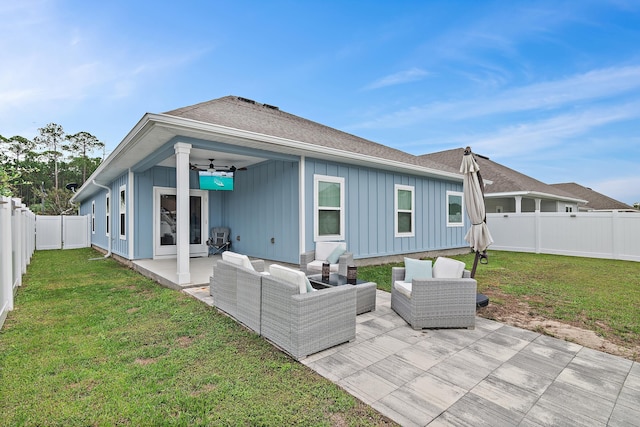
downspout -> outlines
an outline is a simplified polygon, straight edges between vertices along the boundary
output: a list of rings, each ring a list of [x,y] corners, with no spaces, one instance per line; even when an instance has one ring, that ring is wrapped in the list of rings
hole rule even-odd
[[[112,202],[113,200],[111,196],[111,191],[110,187],[97,183],[95,179],[93,179],[92,182],[95,185],[99,187],[107,190],[107,194],[110,202],[109,210],[113,204]],[[113,230],[112,231],[110,227],[110,232],[108,238],[108,250],[106,254],[105,253],[104,258],[107,258],[111,256],[111,242],[112,238],[111,234]],[[110,222],[112,217],[112,216],[110,213],[109,218]]]

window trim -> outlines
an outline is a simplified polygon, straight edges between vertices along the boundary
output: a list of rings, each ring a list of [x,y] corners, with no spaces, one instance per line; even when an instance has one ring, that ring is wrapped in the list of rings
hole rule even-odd
[[[314,203],[313,205],[314,209],[313,215],[314,219],[314,241],[332,241],[336,240],[341,241],[345,241],[345,178],[341,177],[322,175],[314,175],[314,195],[313,193]],[[340,212],[340,233],[333,235],[320,235],[319,230],[319,210],[320,210],[318,194],[319,186],[320,182],[338,183],[340,187],[340,207],[338,208],[325,207],[325,209],[334,209]]]
[[[92,200],[91,207],[91,233],[94,234],[95,234],[95,215],[96,209],[95,204],[95,200]]]
[[[119,233],[119,237],[122,241],[126,239],[126,207],[127,203],[126,198],[126,185],[121,185],[118,192],[119,198],[119,219],[118,223]]]
[[[394,184],[394,236],[398,238],[399,237],[415,237],[415,187],[401,184]],[[398,194],[400,190],[405,191],[410,191],[411,195],[411,210],[400,210],[398,206]],[[398,228],[399,226],[398,216],[400,212],[405,213],[409,212],[411,215],[411,232],[400,232]]]
[[[108,193],[105,196],[105,220],[106,218],[105,225],[105,231],[106,229],[105,235],[110,238],[110,197]]]
[[[463,227],[464,225],[465,210],[464,203],[464,193],[459,191],[446,191],[446,217],[447,227]],[[449,200],[450,196],[459,196],[461,199],[461,218],[460,222],[451,222],[449,213],[450,204]]]

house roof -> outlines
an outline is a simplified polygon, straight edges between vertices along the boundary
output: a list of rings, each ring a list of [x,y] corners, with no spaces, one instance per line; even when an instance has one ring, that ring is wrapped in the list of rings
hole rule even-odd
[[[306,143],[328,148],[416,165],[438,170],[459,173],[456,169],[427,160],[419,162],[416,156],[318,123],[283,111],[275,106],[236,96],[226,96],[220,98],[166,112],[163,114],[209,123],[213,123],[224,126]]]
[[[227,148],[234,147],[227,154],[271,158],[293,158],[290,156],[308,156],[321,159],[455,181],[462,181],[462,176],[457,169],[352,135],[285,112],[274,106],[235,96],[224,97],[158,114],[146,113],[110,155],[106,158],[73,197],[73,201],[84,200],[102,187],[125,173],[145,170],[155,165],[170,161],[174,153],[173,142],[180,140],[194,143],[191,155],[199,154],[203,159],[214,158],[222,151],[221,144]]]
[[[597,210],[628,210],[633,209],[633,207],[588,188],[576,183],[559,183],[557,184],[551,184],[553,187],[558,188],[577,197],[588,201],[586,208]]]
[[[564,200],[585,203],[585,200],[560,188],[549,185],[491,160],[487,157],[473,153],[479,166],[482,177],[485,181],[489,180],[493,182],[485,187],[485,195],[488,197],[502,195],[518,195],[529,194],[544,198],[553,198]],[[419,156],[419,159],[438,163],[459,169],[464,153],[464,148],[458,148]]]

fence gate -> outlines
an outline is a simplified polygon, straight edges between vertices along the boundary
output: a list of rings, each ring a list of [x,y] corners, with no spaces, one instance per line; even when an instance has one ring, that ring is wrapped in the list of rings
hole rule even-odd
[[[36,250],[63,249],[70,249],[86,247],[90,246],[89,216],[70,216],[66,215],[56,216],[46,216],[36,215]]]

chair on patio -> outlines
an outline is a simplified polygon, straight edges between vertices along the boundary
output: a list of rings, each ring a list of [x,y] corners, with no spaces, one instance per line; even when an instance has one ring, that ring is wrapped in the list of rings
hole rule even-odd
[[[259,334],[261,330],[261,299],[262,277],[266,274],[264,270],[265,262],[261,259],[250,261],[248,256],[225,250],[222,254],[222,259],[216,262],[210,282],[210,294],[213,298],[214,306],[225,312],[238,321]]]
[[[211,230],[210,236],[206,243],[208,245],[210,252],[213,251],[212,255],[218,254],[230,249],[231,244],[230,235],[230,229],[226,227],[213,227]]]
[[[470,273],[462,262],[439,256],[431,269],[431,262],[405,258],[405,267],[393,267],[391,283],[391,308],[407,322],[413,329],[432,328],[466,328],[473,329],[475,324],[477,283],[475,279],[470,278]]]
[[[262,276],[262,318],[261,333],[265,338],[296,359],[301,359],[309,355],[345,342],[354,340],[356,327],[356,286],[338,286],[314,291],[302,271],[297,270],[278,265],[270,265],[270,275]]]
[[[326,242],[316,242],[315,246],[315,250],[305,252],[300,255],[300,269],[307,275],[322,273],[322,264],[326,262],[330,263],[330,271],[333,273],[338,273],[343,276],[347,276],[347,267],[353,263],[353,254],[347,251],[346,242],[337,242],[330,241]]]

